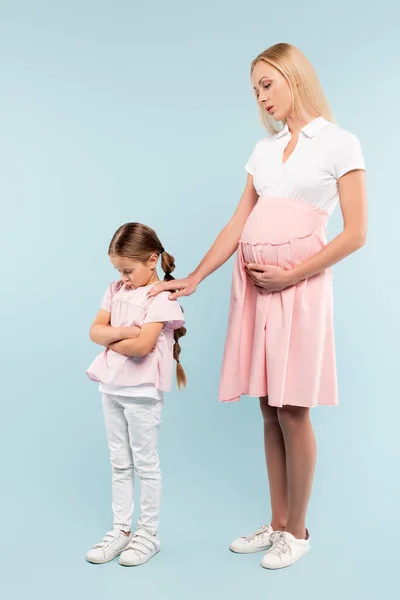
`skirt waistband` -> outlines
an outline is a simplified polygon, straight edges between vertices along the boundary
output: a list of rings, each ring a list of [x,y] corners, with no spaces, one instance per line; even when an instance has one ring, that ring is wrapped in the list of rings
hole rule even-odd
[[[258,202],[264,200],[270,203],[276,203],[280,205],[286,204],[286,206],[319,216],[323,219],[327,221],[329,217],[328,212],[314,205],[310,204],[303,200],[295,199],[297,198],[285,197],[260,196]]]
[[[277,198],[261,196],[249,216],[241,234],[240,242],[254,244],[284,244],[295,238],[301,239],[313,235],[325,234],[328,217],[328,213],[315,206],[296,199],[281,197]]]

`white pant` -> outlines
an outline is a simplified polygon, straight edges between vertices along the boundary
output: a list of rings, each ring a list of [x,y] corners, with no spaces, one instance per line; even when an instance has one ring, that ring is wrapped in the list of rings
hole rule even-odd
[[[159,457],[157,451],[157,439],[161,421],[161,412],[164,401],[151,398],[127,397],[103,394],[103,405],[112,469],[112,504],[114,528],[130,532],[134,505],[134,473],[138,476],[140,483],[140,516],[138,522],[138,528],[146,529],[152,536],[157,534],[161,493],[161,474]]]

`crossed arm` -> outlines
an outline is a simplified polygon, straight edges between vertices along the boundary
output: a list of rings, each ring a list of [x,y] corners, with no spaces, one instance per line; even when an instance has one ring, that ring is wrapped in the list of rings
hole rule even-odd
[[[132,357],[141,357],[145,356],[154,350],[158,338],[162,330],[164,323],[147,323],[141,328],[133,326],[131,327],[112,327],[110,323],[111,316],[109,312],[101,309],[97,315],[90,329],[90,339],[94,342],[102,346],[108,347],[118,353]]]

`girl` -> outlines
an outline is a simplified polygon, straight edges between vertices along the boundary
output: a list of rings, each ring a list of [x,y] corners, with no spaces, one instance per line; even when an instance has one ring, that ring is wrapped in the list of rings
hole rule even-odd
[[[106,347],[86,371],[89,377],[100,384],[112,469],[112,491],[113,529],[87,553],[86,558],[93,563],[104,563],[120,555],[119,563],[126,566],[138,565],[147,561],[159,551],[160,543],[157,537],[161,491],[161,477],[157,443],[164,392],[171,389],[173,358],[177,363],[177,386],[186,385],[186,377],[180,362],[180,350],[179,340],[186,332],[182,310],[177,301],[170,302],[166,293],[149,300],[147,293],[159,279],[156,268],[159,256],[166,281],[171,281],[175,265],[174,257],[167,253],[153,230],[139,223],[127,223],[118,229],[111,240],[108,253],[112,264],[120,272],[121,280],[111,284],[104,295],[100,310],[90,330],[91,341]],[[140,514],[136,532],[131,536],[134,493],[134,471],[140,481]]]
[[[332,266],[363,246],[366,240],[367,220],[364,161],[359,141],[354,135],[336,125],[312,65],[298,49],[283,42],[271,47],[256,57],[251,66],[251,80],[263,121],[270,135],[257,143],[246,166],[247,183],[236,212],[194,272],[186,279],[153,287],[149,296],[168,290],[180,290],[170,296],[171,300],[193,293],[201,281],[236,253],[229,318],[219,397],[224,402],[238,401],[241,395],[259,396],[264,425],[265,452],[269,479],[272,516],[270,523],[249,536],[236,539],[229,548],[234,552],[245,553],[267,550],[261,564],[265,568],[276,569],[293,564],[310,550],[310,537],[306,525],[306,513],[311,491],[316,458],[316,445],[310,418],[310,408],[320,405],[334,406],[338,403],[333,325]],[[327,244],[326,224],[338,201],[342,212],[344,225],[343,231]]]

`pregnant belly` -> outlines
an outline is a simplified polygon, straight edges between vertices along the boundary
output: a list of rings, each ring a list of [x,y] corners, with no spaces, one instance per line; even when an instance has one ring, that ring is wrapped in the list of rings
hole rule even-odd
[[[327,214],[313,206],[301,201],[288,198],[268,198],[262,197],[258,201],[247,221],[241,235],[240,246],[244,261],[260,264],[280,266],[284,268],[290,268],[302,262],[318,252],[326,243],[326,230]]]

